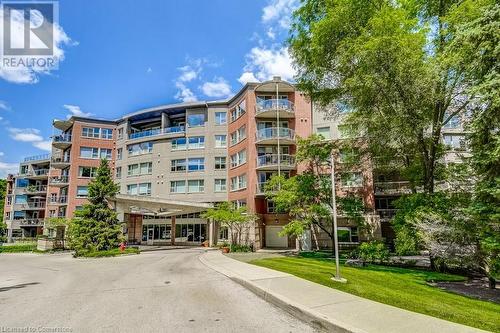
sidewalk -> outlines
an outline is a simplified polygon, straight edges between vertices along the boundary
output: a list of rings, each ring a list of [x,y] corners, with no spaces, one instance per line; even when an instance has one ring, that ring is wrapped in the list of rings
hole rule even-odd
[[[261,297],[314,326],[319,326],[330,332],[354,332],[358,333],[378,332],[383,333],[418,332],[427,333],[432,332],[441,333],[486,332],[481,330],[421,314],[408,311],[366,299],[330,288],[281,272],[244,263],[225,256],[219,251],[206,251],[199,259],[209,267],[225,275],[249,289]]]

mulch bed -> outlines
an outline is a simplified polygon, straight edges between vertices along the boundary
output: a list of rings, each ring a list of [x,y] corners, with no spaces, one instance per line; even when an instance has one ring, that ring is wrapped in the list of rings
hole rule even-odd
[[[477,299],[494,302],[500,304],[500,288],[492,289],[488,288],[488,284],[487,280],[481,279],[474,279],[464,282],[443,282],[429,283],[433,286],[435,286],[441,289]]]

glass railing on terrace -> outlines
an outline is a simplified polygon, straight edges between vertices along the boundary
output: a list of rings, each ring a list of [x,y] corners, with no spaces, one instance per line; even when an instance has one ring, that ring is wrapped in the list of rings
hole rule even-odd
[[[49,171],[49,169],[35,169],[37,170],[32,170],[27,173],[28,176],[43,176],[48,175]]]
[[[67,142],[71,142],[71,140],[72,136],[69,134],[63,134],[59,135],[53,136],[53,142],[63,142],[63,143]]]
[[[24,162],[37,161],[41,160],[45,160],[50,159],[51,154],[49,153],[45,154],[44,154],[32,156],[26,157],[24,158]]]
[[[32,225],[39,226],[44,225],[44,219],[34,218],[29,218],[25,219],[19,221],[20,225]]]
[[[54,156],[51,158],[51,162],[54,163],[70,163],[70,156]]]
[[[49,203],[52,204],[66,204],[68,201],[68,197],[64,195],[63,196],[55,197],[50,197],[49,199]]]
[[[295,136],[295,134],[294,130],[288,128],[280,127],[279,129],[276,127],[272,127],[270,128],[264,128],[257,131],[256,136],[256,141],[259,141],[268,139],[272,139],[276,138],[293,140]]]
[[[257,167],[261,167],[268,166],[278,165],[278,161],[280,161],[279,165],[292,167],[295,166],[295,156],[287,154],[280,154],[278,158],[278,154],[266,154],[257,157]]]
[[[257,102],[256,107],[256,113],[257,113],[276,110],[290,112],[294,112],[294,104],[290,101],[286,99],[270,99],[266,100],[261,100]]]
[[[50,184],[57,184],[68,183],[69,179],[69,177],[67,176],[58,176],[56,177],[51,177],[49,181]]]
[[[28,193],[35,193],[46,192],[47,190],[47,185],[30,185],[26,187],[24,191]]]
[[[151,129],[138,132],[132,133],[129,135],[129,139],[134,139],[153,136],[159,136],[157,135],[176,133],[181,133],[185,132],[185,126],[174,126],[172,127]]]

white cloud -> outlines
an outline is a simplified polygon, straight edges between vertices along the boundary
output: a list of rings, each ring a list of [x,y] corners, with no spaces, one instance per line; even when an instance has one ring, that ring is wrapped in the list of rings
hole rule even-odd
[[[30,143],[35,147],[39,149],[47,151],[51,151],[51,140],[44,140],[43,136],[40,134],[40,130],[33,128],[8,128],[9,133],[10,131],[10,136],[13,140],[22,142],[26,142]]]
[[[205,95],[211,97],[226,97],[230,95],[231,93],[231,88],[227,81],[222,78],[215,78],[214,81],[210,82],[205,82],[202,86],[202,90]]]
[[[11,108],[8,104],[8,103],[2,100],[0,100],[0,109],[7,111],[10,111],[11,109]]]
[[[180,72],[179,76],[175,79],[175,85],[178,90],[174,98],[181,100],[183,102],[189,102],[196,101],[197,98],[191,89],[185,84],[199,78],[200,73],[203,69],[203,65],[208,62],[204,59],[200,58],[198,59],[188,59],[188,64],[184,66],[177,68]]]
[[[152,73],[153,71],[151,67],[148,67],[146,71],[148,73]]]
[[[255,76],[253,72],[244,72],[240,77],[238,80],[242,85],[245,85],[246,83],[253,82],[259,82],[259,81]]]
[[[177,82],[175,86],[179,89],[175,96],[175,98],[180,100],[183,102],[190,102],[197,101],[197,97],[194,94],[186,85],[181,82]]]
[[[278,23],[279,27],[286,29],[290,28],[291,16],[292,12],[299,6],[299,0],[271,0],[267,6],[263,8],[262,22],[266,24]]]
[[[267,31],[266,34],[270,39],[274,40],[276,38],[276,34],[271,26]]]
[[[71,113],[67,115],[67,118],[70,118],[71,116],[82,117],[89,117],[93,115],[92,113],[87,112],[83,112],[79,106],[73,105],[65,104],[62,106],[70,112]]]
[[[39,149],[44,150],[49,152],[52,151],[52,142],[49,140],[45,140],[43,141],[35,142],[34,141],[33,146]]]
[[[5,155],[4,152],[0,152],[0,157],[4,156]]]
[[[18,170],[18,164],[16,163],[9,163],[1,162],[0,160],[0,178],[6,178],[8,174],[13,174],[17,172]]]
[[[17,141],[26,142],[38,142],[43,140],[43,138],[40,134],[40,132],[38,129],[30,128],[26,128],[22,129],[18,128],[7,128],[10,133],[11,138]]]
[[[245,78],[249,78],[251,74],[255,73],[255,77],[259,80],[263,81],[271,79],[274,76],[281,76],[282,80],[292,81],[296,73],[296,72],[292,65],[292,61],[287,48],[283,47],[276,49],[267,48],[265,46],[261,47],[254,47],[246,56],[246,64],[243,75],[240,78],[240,83],[243,76],[246,74]]]
[[[17,66],[19,67],[12,68],[0,67],[0,77],[9,82],[20,84],[33,84],[38,82],[40,74],[50,74],[51,69],[46,68],[24,67]],[[63,46],[68,45],[75,45],[79,44],[73,41],[57,23],[53,25],[54,37],[54,54],[52,57],[55,63],[64,60],[64,53]],[[25,21],[24,17],[13,12],[11,19],[11,33],[13,44],[22,44],[22,40],[24,40],[24,27]],[[3,24],[3,10],[0,10],[0,24]],[[31,19],[34,21],[42,18],[37,18],[35,14]],[[3,40],[3,32],[0,36]]]

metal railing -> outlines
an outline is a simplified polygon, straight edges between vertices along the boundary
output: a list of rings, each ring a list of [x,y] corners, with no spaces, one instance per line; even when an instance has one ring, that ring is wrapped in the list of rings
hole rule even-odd
[[[24,158],[24,162],[37,161],[41,160],[45,160],[50,159],[51,154],[49,153],[45,154],[43,154],[26,157]]]
[[[51,162],[54,163],[70,163],[70,156],[54,156],[51,158]]]
[[[256,193],[262,195],[266,193],[266,188],[267,182],[260,182],[256,184]],[[278,186],[276,186],[270,191],[273,192],[278,191]]]
[[[160,128],[156,129],[152,129],[139,132],[132,133],[129,135],[129,139],[134,139],[146,137],[155,136],[166,134],[179,133],[184,133],[185,131],[185,126],[173,126],[175,127]]]
[[[49,184],[55,184],[53,185],[60,184],[65,184],[69,182],[69,177],[67,176],[58,176],[56,177],[51,177],[49,180]]]
[[[266,154],[257,157],[257,167],[261,167],[278,165],[278,161],[281,166],[295,167],[295,156],[287,154],[280,154],[278,159],[278,154]]]
[[[257,102],[256,107],[256,114],[269,111],[276,111],[276,110],[288,112],[293,113],[294,111],[294,104],[290,101],[286,99],[270,99],[266,100],[262,100]]]
[[[264,128],[257,131],[256,136],[256,141],[260,141],[270,139],[278,139],[276,138],[293,140],[295,136],[295,134],[294,130],[287,128],[280,127],[279,129],[276,127],[272,127],[270,128]]]
[[[49,204],[67,204],[68,200],[68,198],[65,194],[64,196],[54,197],[49,197]]]
[[[23,226],[43,226],[45,221],[45,219],[34,218],[32,219],[27,219],[19,220],[20,225]]]
[[[34,170],[31,170],[26,173],[26,176],[43,176],[48,175],[49,171],[49,169],[38,169]]]
[[[374,185],[374,191],[377,195],[377,193],[388,194],[410,194],[411,192],[410,182],[406,181],[398,181],[396,182],[375,182]]]
[[[24,203],[22,205],[23,208],[28,209],[44,209],[46,206],[46,202],[44,201],[38,201],[34,202],[30,202]]]
[[[29,193],[37,193],[46,192],[47,190],[47,185],[30,185],[24,189],[24,192]]]
[[[72,138],[73,137],[69,134],[60,134],[62,135],[57,135],[53,136],[53,142],[70,143]]]
[[[378,209],[376,210],[379,215],[381,219],[385,220],[389,220],[393,218],[396,214],[397,210],[395,209]]]

